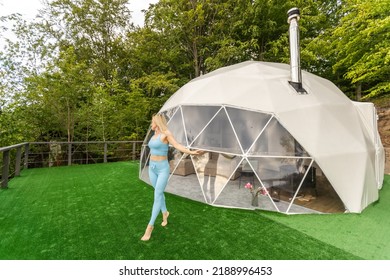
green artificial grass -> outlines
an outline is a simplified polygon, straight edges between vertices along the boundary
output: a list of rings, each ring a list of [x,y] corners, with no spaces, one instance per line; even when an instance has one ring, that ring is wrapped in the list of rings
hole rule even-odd
[[[138,162],[120,162],[115,163],[24,170],[20,176],[11,180],[8,189],[0,191],[0,259],[7,260],[203,260],[293,260],[344,260],[367,259],[390,259],[389,245],[390,239],[388,233],[390,229],[386,209],[390,205],[389,176],[381,193],[380,201],[369,207],[361,214],[329,215],[305,215],[287,216],[269,212],[218,208],[166,193],[167,207],[171,213],[168,226],[164,228],[157,222],[151,240],[147,242],[140,241],[150,216],[153,199],[153,189],[138,179]]]
[[[379,200],[366,208],[361,214],[342,214],[300,215],[295,215],[289,216],[263,212],[264,216],[279,222],[284,225],[300,231],[314,238],[368,260],[390,260],[390,220],[389,216],[390,202],[390,176],[385,174],[385,180],[382,188],[379,193]]]

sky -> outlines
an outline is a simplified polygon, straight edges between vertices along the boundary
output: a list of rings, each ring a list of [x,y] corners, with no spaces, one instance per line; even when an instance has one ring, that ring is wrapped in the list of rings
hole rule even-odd
[[[23,18],[27,20],[34,18],[38,11],[38,9],[42,7],[41,0],[0,0],[0,16],[8,15],[12,13],[18,13],[22,14]],[[159,0],[129,0],[130,5],[129,6],[132,13],[132,21],[137,25],[143,25],[144,19],[144,14],[140,11],[143,9],[147,9],[150,3],[157,3]]]

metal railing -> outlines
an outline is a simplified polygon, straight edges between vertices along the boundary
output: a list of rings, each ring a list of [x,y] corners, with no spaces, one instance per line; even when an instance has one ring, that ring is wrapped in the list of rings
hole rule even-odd
[[[0,183],[0,188],[7,188],[9,180],[13,177],[19,176],[22,169],[71,165],[78,164],[89,164],[131,160],[139,160],[143,141],[95,141],[93,142],[34,142],[22,143],[6,147],[0,148],[0,152],[2,156],[0,159],[1,174]]]
[[[1,175],[0,182],[1,182],[0,187],[3,188],[7,188],[9,179],[12,177],[20,175],[22,160],[22,150],[24,147],[24,153],[23,164],[25,168],[27,164],[26,159],[27,159],[26,152],[28,155],[28,143],[22,143],[16,145],[0,148],[0,152],[2,153]],[[14,165],[11,165],[11,161],[14,161]]]

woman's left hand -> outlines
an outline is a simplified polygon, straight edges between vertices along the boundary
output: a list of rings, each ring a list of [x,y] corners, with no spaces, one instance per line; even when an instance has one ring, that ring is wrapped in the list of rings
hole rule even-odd
[[[201,155],[205,153],[205,151],[199,150],[195,150],[190,153],[193,155]]]

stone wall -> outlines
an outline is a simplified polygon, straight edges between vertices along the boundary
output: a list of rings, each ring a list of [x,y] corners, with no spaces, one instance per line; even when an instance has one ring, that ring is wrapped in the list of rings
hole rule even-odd
[[[390,148],[385,148],[386,156],[385,172],[385,174],[390,174]]]
[[[386,174],[390,174],[390,108],[380,108],[382,109],[378,109],[378,130],[381,137],[381,140],[383,145],[385,149],[386,157],[385,168],[385,172]]]

